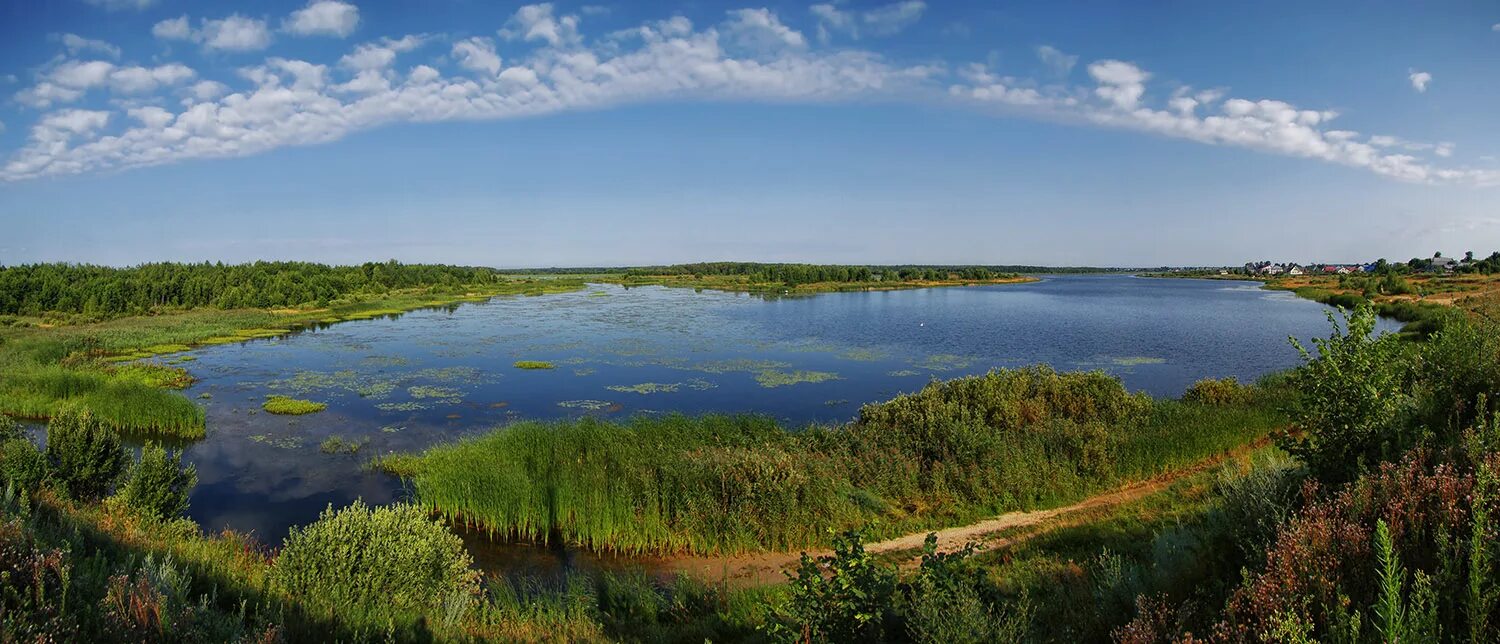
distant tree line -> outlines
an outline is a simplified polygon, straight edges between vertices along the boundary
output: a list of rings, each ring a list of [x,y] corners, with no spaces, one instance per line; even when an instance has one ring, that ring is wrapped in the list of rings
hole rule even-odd
[[[903,265],[828,265],[781,263],[725,262],[707,262],[676,265],[628,268],[624,272],[628,276],[690,275],[695,276],[743,276],[755,282],[779,282],[790,286],[823,282],[843,283],[877,281],[935,281],[956,279],[969,280],[995,279],[1013,275],[1022,271],[1010,270],[1014,267],[977,266]]]
[[[101,317],[142,313],[162,309],[208,307],[225,309],[325,305],[334,299],[353,294],[379,294],[398,289],[424,287],[444,290],[492,282],[501,278],[494,269],[420,264],[403,264],[393,260],[385,263],[366,263],[350,267],[300,262],[259,262],[235,265],[219,263],[152,263],[126,268],[56,263],[0,267],[0,314],[38,315],[50,312],[75,313]]]

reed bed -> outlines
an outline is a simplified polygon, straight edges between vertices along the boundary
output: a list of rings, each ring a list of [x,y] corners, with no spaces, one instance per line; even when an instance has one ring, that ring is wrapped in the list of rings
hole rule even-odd
[[[1277,384],[1246,388],[1253,393],[1216,404],[1155,399],[1127,392],[1117,379],[1099,372],[1059,374],[1043,366],[933,383],[919,392],[863,407],[857,419],[844,425],[792,431],[760,416],[644,416],[617,423],[594,419],[509,425],[483,436],[381,461],[384,469],[412,480],[420,502],[456,521],[479,527],[498,537],[544,540],[560,538],[596,549],[632,553],[728,553],[822,546],[832,530],[866,526],[874,537],[940,527],[1002,512],[1066,504],[1116,485],[1200,460],[1263,436],[1287,423],[1279,408],[1287,392]]]

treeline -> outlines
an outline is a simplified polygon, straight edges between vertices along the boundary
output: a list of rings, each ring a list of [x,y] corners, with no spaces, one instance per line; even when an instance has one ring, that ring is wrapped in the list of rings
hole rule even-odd
[[[626,276],[639,277],[670,275],[713,276],[743,276],[754,282],[780,282],[789,286],[825,282],[845,283],[879,281],[913,281],[976,280],[996,279],[1011,276],[1014,272],[983,266],[933,266],[925,265],[879,266],[733,262],[707,262],[664,266],[630,268],[625,271]]]
[[[449,289],[493,282],[501,278],[494,269],[422,264],[403,264],[393,260],[383,263],[366,263],[355,266],[334,266],[302,262],[259,262],[229,266],[222,263],[150,263],[127,268],[55,263],[0,267],[0,315],[39,315],[54,312],[104,317],[144,313],[156,310],[207,307],[224,309],[286,307],[304,305],[324,306],[340,297],[357,294],[379,294],[398,289],[418,288]]]

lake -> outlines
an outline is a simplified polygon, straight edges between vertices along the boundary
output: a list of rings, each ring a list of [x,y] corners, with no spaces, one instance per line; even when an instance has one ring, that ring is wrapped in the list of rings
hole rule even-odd
[[[329,503],[338,508],[358,498],[377,505],[403,498],[401,481],[364,467],[376,454],[412,450],[478,433],[513,420],[663,413],[752,412],[772,415],[793,426],[850,419],[861,405],[918,389],[927,381],[1043,362],[1061,370],[1102,370],[1120,377],[1129,388],[1174,397],[1199,378],[1234,376],[1247,381],[1299,363],[1287,336],[1306,339],[1328,335],[1327,307],[1248,282],[1108,276],[1051,276],[1026,284],[827,294],[784,298],[684,289],[598,285],[570,294],[506,298],[384,319],[349,322],[278,338],[198,349],[185,365],[198,380],[186,393],[206,407],[208,437],[185,448],[201,479],[191,498],[191,516],[210,532],[226,527],[254,533],[263,543],[278,544],[290,526],[311,522]],[[329,403],[327,411],[304,416],[274,416],[259,409],[267,395],[285,395]],[[363,445],[356,454],[322,452],[320,443],[334,435]],[[551,362],[552,369],[516,369],[521,360]]]

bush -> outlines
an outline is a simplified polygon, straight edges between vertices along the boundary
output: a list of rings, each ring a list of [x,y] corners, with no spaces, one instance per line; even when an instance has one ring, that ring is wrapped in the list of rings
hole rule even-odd
[[[1193,383],[1185,392],[1182,398],[1183,402],[1188,402],[1213,406],[1225,406],[1243,403],[1249,395],[1249,389],[1240,384],[1236,378],[1229,377],[1222,379],[1203,378]]]
[[[147,443],[142,450],[141,458],[133,467],[128,481],[120,493],[125,505],[144,517],[157,520],[170,519],[182,516],[188,508],[190,491],[197,483],[196,467],[191,465],[184,469],[181,465],[182,452],[172,453],[156,443]]]
[[[388,610],[459,617],[479,591],[479,574],[470,568],[471,560],[460,539],[417,507],[404,504],[372,508],[358,501],[335,513],[331,506],[310,526],[292,529],[271,569],[272,582],[298,600],[339,613],[381,613]]]
[[[9,438],[0,443],[0,485],[10,485],[19,490],[35,491],[47,478],[47,468],[46,459],[31,441],[25,438]]]
[[[77,500],[92,501],[106,496],[113,488],[129,464],[129,459],[116,432],[103,424],[89,412],[74,408],[65,408],[53,416],[47,427],[46,459],[53,478],[66,494]]]
[[[886,640],[897,587],[897,573],[876,562],[873,556],[864,550],[861,533],[850,531],[834,537],[834,555],[815,558],[803,553],[796,576],[790,575],[790,594],[786,606],[784,619],[771,625],[772,634],[781,640],[850,642],[861,641],[877,642]]]
[[[1374,336],[1376,317],[1370,305],[1362,305],[1343,317],[1343,330],[1331,312],[1328,318],[1334,329],[1330,338],[1314,340],[1318,355],[1314,358],[1298,341],[1291,340],[1306,362],[1293,379],[1302,396],[1302,406],[1297,421],[1304,433],[1302,437],[1284,442],[1284,448],[1298,457],[1321,479],[1338,483],[1351,480],[1366,468],[1396,457],[1419,442],[1422,432],[1411,422],[1417,407],[1417,399],[1410,393],[1414,383],[1410,345],[1393,335]]]

